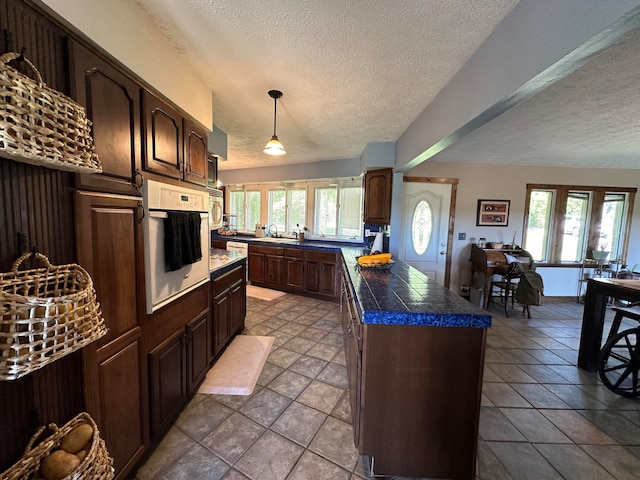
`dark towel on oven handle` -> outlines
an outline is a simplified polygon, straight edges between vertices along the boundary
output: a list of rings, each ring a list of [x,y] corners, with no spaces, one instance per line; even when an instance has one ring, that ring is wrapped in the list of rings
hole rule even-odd
[[[173,271],[178,270],[184,266],[197,262],[202,258],[201,239],[201,217],[199,213],[195,212],[167,211],[167,217],[164,221],[164,237],[165,267],[166,271]]]

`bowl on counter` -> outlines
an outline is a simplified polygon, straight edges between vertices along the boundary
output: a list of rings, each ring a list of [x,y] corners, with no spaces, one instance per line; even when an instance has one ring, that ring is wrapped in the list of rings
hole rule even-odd
[[[504,243],[502,242],[490,242],[489,244],[489,248],[494,249],[501,249],[504,247]]]

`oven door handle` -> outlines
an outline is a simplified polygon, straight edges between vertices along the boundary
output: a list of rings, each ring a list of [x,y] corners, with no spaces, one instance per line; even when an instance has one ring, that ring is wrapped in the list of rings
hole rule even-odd
[[[149,211],[148,215],[149,215],[150,218],[168,218],[168,216],[167,212],[161,211]],[[201,219],[202,218],[208,218],[208,213],[204,213],[200,212]]]

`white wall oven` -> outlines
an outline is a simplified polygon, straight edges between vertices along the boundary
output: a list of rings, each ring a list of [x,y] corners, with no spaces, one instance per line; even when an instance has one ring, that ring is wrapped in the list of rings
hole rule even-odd
[[[151,313],[209,281],[209,193],[179,186],[145,179],[143,187],[145,253],[146,313]]]

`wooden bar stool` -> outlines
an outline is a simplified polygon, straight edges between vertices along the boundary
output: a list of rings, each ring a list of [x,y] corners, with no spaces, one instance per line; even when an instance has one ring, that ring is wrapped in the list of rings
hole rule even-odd
[[[616,312],[609,334],[607,338],[607,341],[617,334],[621,324],[622,319],[626,317],[634,320],[640,323],[640,308],[635,308],[631,307],[629,308],[615,307],[611,309]]]

